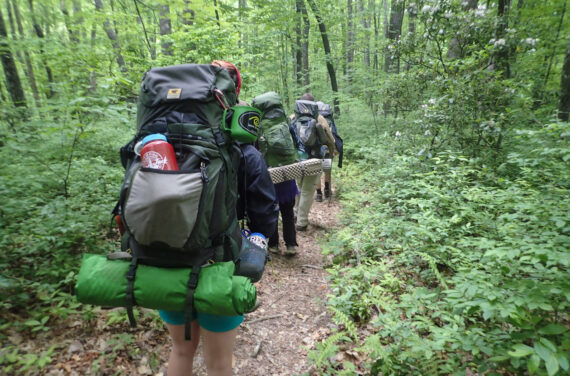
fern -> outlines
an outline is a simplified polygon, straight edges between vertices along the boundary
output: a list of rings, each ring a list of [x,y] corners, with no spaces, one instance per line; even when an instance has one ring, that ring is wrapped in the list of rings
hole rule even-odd
[[[356,341],[358,341],[358,337],[357,328],[355,324],[351,319],[351,318],[344,313],[337,309],[333,307],[328,307],[333,313],[333,320],[336,324],[343,325],[350,337]]]
[[[427,262],[431,270],[440,284],[442,286],[446,289],[449,287],[439,271],[437,267],[437,263],[434,257],[424,252],[417,252],[417,253],[423,260]]]

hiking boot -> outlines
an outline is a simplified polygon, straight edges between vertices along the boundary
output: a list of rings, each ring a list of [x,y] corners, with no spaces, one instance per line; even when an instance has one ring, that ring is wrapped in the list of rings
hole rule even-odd
[[[286,249],[285,254],[287,256],[295,256],[297,252],[296,251],[296,247],[292,245],[288,245]]]
[[[308,226],[309,225],[299,226],[301,225],[296,225],[295,228],[298,231],[306,231]]]
[[[268,251],[273,254],[280,254],[280,252],[277,246],[272,246],[268,248]]]
[[[323,200],[323,195],[321,193],[317,193],[315,199],[316,202],[322,202]]]

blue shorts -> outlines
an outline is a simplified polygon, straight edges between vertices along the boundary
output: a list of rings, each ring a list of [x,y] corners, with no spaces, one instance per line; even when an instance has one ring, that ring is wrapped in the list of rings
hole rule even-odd
[[[203,313],[194,313],[192,316],[192,320],[197,319],[200,326],[205,329],[212,332],[226,332],[236,328],[243,322],[245,316],[222,316]],[[185,312],[181,311],[169,311],[159,310],[159,314],[163,321],[172,325],[181,325],[185,324]]]

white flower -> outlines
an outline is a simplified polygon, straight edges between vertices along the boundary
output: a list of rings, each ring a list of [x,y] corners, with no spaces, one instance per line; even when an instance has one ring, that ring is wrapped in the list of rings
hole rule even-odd
[[[490,44],[494,44],[495,43],[495,39],[494,38],[490,40],[489,43]]]
[[[424,136],[430,136],[431,134],[430,130],[426,130],[424,134]]]
[[[494,44],[494,46],[504,46],[506,44],[506,40],[503,38],[496,40]]]
[[[421,11],[424,12],[430,12],[431,8],[429,5],[424,5]]]
[[[395,135],[396,137],[400,137],[401,135],[402,134],[398,131],[396,131]]]
[[[432,98],[428,100],[428,103],[434,105],[436,103],[435,99]]]
[[[536,46],[535,45],[537,41],[537,39],[529,38],[527,38],[523,40],[524,42],[525,43],[532,46]]]

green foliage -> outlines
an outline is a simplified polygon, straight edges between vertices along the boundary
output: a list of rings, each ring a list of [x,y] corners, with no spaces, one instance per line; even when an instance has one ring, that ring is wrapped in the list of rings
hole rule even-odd
[[[567,324],[570,301],[570,284],[568,280],[570,229],[567,214],[570,210],[567,197],[570,186],[568,163],[568,123],[550,123],[538,129],[516,129],[503,162],[494,168],[481,165],[481,159],[467,157],[458,152],[441,152],[426,161],[414,156],[413,142],[387,135],[374,144],[348,143],[347,148],[350,161],[336,176],[344,208],[343,224],[324,251],[335,255],[335,265],[330,268],[332,291],[329,301],[338,323],[349,329],[352,324],[344,322],[348,317],[356,324],[375,328],[358,346],[359,352],[375,360],[367,365],[372,374],[463,375],[467,368],[475,372],[524,373],[552,375],[568,372],[570,337]]]
[[[81,255],[85,252],[103,252],[113,249],[115,236],[109,231],[110,212],[116,200],[123,172],[118,159],[118,150],[132,131],[128,105],[114,105],[103,91],[100,96],[89,98],[78,98],[62,104],[52,120],[35,120],[22,124],[17,129],[1,128],[5,138],[0,154],[4,162],[0,174],[2,200],[0,242],[4,251],[0,259],[0,265],[4,271],[0,281],[1,308],[5,312],[21,316],[22,320],[14,323],[15,329],[33,332],[49,330],[51,326],[78,310],[80,306],[71,296]],[[0,324],[8,322],[10,315],[3,315]]]

